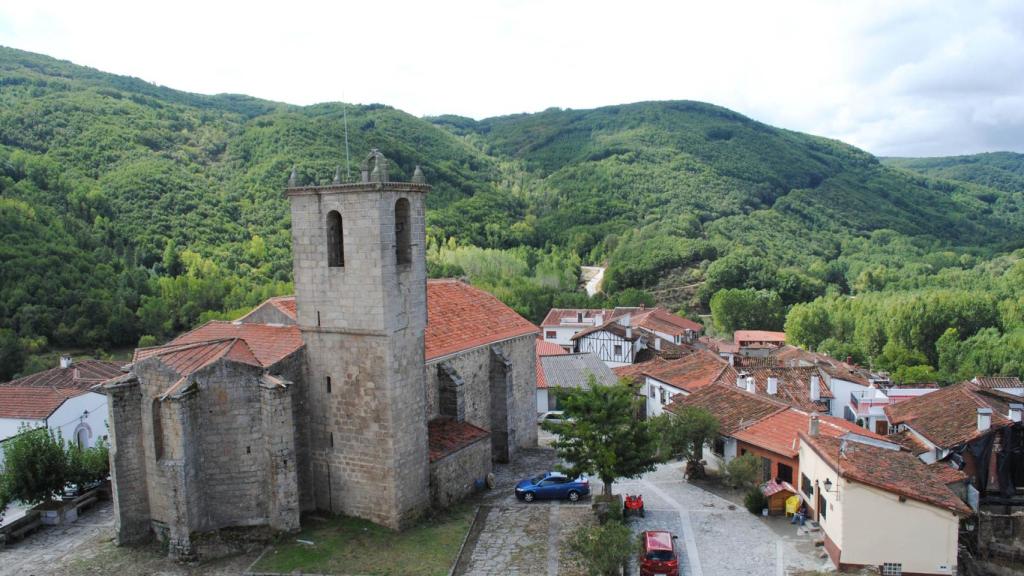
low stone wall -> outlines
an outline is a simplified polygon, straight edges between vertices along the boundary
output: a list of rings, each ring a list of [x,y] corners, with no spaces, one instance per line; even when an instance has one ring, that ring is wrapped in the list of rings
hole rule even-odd
[[[489,437],[485,437],[469,445],[430,464],[430,487],[431,505],[442,509],[464,498],[475,490],[478,482],[482,482],[492,470],[491,445]]]

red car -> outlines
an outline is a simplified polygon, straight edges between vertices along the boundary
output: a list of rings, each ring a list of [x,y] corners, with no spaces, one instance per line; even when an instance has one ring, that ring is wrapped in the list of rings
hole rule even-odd
[[[675,552],[674,543],[677,537],[666,531],[644,531],[641,536],[641,550],[639,559],[640,569],[640,576],[679,576],[679,560]]]

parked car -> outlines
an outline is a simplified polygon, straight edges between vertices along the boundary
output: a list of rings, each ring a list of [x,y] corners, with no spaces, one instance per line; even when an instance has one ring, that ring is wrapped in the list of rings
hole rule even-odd
[[[538,418],[538,424],[542,424],[545,422],[560,423],[565,421],[564,415],[563,411],[548,411],[541,414]]]
[[[676,554],[674,544],[678,537],[667,531],[644,531],[641,537],[641,549],[639,558],[640,570],[640,576],[679,576],[679,560]]]
[[[581,475],[574,480],[559,472],[547,472],[532,478],[520,481],[515,488],[516,497],[529,503],[537,499],[567,499],[574,502],[590,494],[589,480],[586,475]]]

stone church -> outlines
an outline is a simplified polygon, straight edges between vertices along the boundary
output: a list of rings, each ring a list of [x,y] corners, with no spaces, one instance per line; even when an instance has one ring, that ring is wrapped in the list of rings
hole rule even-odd
[[[295,296],[272,298],[235,322],[211,321],[162,346],[137,349],[126,373],[106,382],[111,438],[112,479],[118,543],[134,543],[155,536],[167,542],[172,558],[196,558],[198,535],[230,527],[262,527],[286,532],[299,529],[300,513],[317,510],[358,516],[395,529],[406,527],[431,506],[444,506],[474,490],[491,470],[491,461],[509,461],[519,448],[535,445],[535,327],[489,294],[456,280],[426,280],[424,202],[430,188],[418,166],[410,182],[390,182],[387,159],[374,149],[362,165],[361,182],[297,187],[293,173],[287,192],[291,207]]]

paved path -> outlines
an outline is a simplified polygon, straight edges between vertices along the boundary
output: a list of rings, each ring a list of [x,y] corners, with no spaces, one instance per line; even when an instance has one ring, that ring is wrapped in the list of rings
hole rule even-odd
[[[682,573],[688,576],[730,576],[739,574],[753,576],[778,576],[789,573],[818,570],[823,565],[805,537],[797,535],[795,528],[780,535],[769,526],[767,522],[785,522],[775,518],[766,520],[751,514],[745,509],[682,480],[681,463],[668,463],[638,480],[616,482],[615,493],[643,493],[647,517],[628,520],[637,532],[654,529],[668,530],[680,537],[685,562]]]

